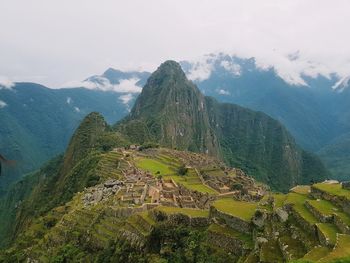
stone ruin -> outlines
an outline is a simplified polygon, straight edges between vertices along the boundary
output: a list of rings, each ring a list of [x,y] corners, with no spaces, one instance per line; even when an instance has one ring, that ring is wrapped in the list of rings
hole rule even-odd
[[[99,202],[107,200],[110,196],[117,194],[124,185],[124,182],[119,180],[110,179],[101,184],[97,185],[93,187],[87,188],[84,195],[82,199],[84,206],[87,206],[99,203]]]

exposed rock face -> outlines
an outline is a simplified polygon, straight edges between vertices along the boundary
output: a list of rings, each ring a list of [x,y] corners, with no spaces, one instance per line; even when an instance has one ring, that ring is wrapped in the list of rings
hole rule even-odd
[[[288,212],[286,211],[282,208],[277,208],[275,214],[276,212],[276,214],[278,217],[279,221],[284,223],[285,222],[288,220]]]
[[[253,224],[257,227],[260,228],[262,228],[265,224],[265,222],[267,218],[267,214],[260,210],[257,210],[253,218],[252,219]]]

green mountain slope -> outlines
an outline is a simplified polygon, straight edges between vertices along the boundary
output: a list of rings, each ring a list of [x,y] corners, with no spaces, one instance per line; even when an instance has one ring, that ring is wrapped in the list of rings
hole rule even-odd
[[[297,183],[305,183],[311,180],[321,180],[327,177],[328,173],[316,157],[310,155],[297,146],[293,138],[279,122],[260,112],[256,112],[231,104],[219,104],[215,99],[203,96],[195,85],[188,81],[179,64],[173,61],[166,61],[151,76],[137,100],[129,116],[117,124],[116,129],[128,137],[130,141],[134,141],[140,144],[150,141],[159,143],[165,146],[185,150],[207,153],[225,160],[228,164],[240,167],[259,180],[268,184],[274,189],[285,191]]]
[[[81,120],[89,113],[95,111],[101,112],[109,123],[113,123],[125,116],[128,112],[127,108],[119,98],[120,94],[114,92],[91,90],[80,88],[53,90],[37,84],[31,83],[18,83],[11,89],[0,89],[0,99],[6,103],[6,106],[0,109],[0,153],[10,159],[17,160],[16,167],[4,167],[4,176],[0,177],[0,197],[5,194],[11,182],[18,180],[24,174],[39,168],[43,163],[65,150],[71,136]]]
[[[51,161],[36,173],[27,176],[21,181],[15,184],[1,203],[0,217],[3,223],[0,226],[0,233],[3,237],[0,244],[5,245],[11,237],[16,236],[20,233],[30,224],[32,219],[45,213],[55,207],[63,204],[70,200],[76,192],[83,190],[86,187],[96,184],[100,179],[97,164],[101,158],[101,152],[108,150],[115,146],[123,146],[128,143],[118,134],[109,132],[110,128],[101,115],[97,113],[90,113],[82,122],[74,134],[63,157],[59,157]],[[15,224],[12,222],[16,218]]]
[[[332,174],[336,175],[336,179],[347,181],[350,177],[350,134],[346,134],[339,137],[334,140],[328,145],[321,149],[318,153],[320,157],[325,163],[332,173]]]

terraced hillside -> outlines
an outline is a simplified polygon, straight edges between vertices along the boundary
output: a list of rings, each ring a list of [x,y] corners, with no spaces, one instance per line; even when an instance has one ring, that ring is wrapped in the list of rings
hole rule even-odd
[[[73,261],[96,262],[124,261],[129,262],[186,262],[200,259],[210,262],[329,262],[336,259],[350,257],[350,190],[338,183],[326,182],[308,186],[297,186],[287,194],[268,192],[265,186],[258,183],[238,169],[229,168],[214,158],[199,154],[162,148],[143,149],[136,146],[131,149],[123,147],[100,153],[95,170],[99,180],[96,184],[75,193],[73,199],[63,205],[58,206],[34,220],[27,230],[20,234],[10,248],[0,253],[0,262],[6,262],[36,260],[40,262],[69,262]]]

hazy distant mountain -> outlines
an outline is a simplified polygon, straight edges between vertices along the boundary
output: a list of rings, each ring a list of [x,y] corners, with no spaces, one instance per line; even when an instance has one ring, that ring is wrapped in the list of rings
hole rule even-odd
[[[108,122],[113,123],[129,113],[126,105],[120,97],[122,95],[111,91],[107,91],[91,90],[82,88],[66,89],[50,89],[41,85],[33,83],[17,83],[10,89],[0,89],[0,100],[3,104],[0,108],[0,117],[1,121],[0,130],[0,153],[10,159],[18,160],[16,169],[4,166],[4,176],[0,177],[0,193],[5,190],[6,186],[24,173],[29,172],[40,167],[43,163],[64,150],[72,133],[84,116],[93,111],[101,112],[105,117]]]
[[[230,102],[256,110],[264,112],[283,123],[296,139],[299,144],[309,150],[315,152],[322,151],[322,158],[325,158],[325,152],[322,148],[329,145],[337,138],[342,138],[343,134],[350,132],[350,99],[349,78],[340,79],[335,74],[328,77],[320,75],[314,78],[303,74],[299,79],[281,77],[274,68],[262,68],[258,66],[254,58],[247,59],[221,54],[209,56],[198,62],[183,61],[181,64],[187,75],[197,84],[201,91],[207,95],[212,96],[223,102]],[[333,170],[335,176],[339,175],[339,170]],[[350,154],[350,149],[347,154]]]

